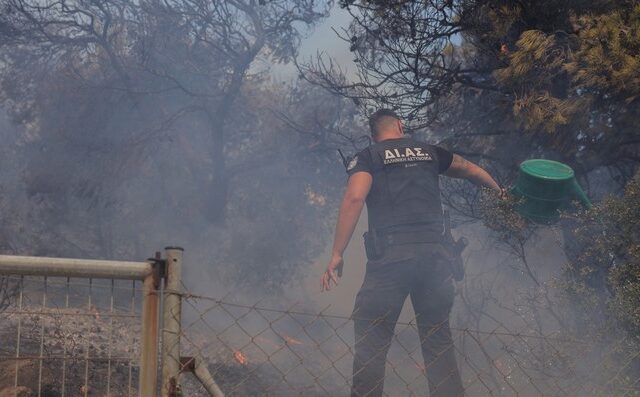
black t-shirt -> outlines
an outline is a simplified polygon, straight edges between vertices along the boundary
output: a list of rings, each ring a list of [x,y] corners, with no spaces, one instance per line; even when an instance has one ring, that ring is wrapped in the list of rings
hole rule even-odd
[[[349,163],[347,167],[347,172],[350,176],[358,172],[364,171],[365,172],[372,173],[372,162],[369,151],[363,150],[356,155]],[[453,160],[453,153],[438,146],[432,145],[437,153],[438,163],[438,169],[440,174],[444,173],[450,166]]]
[[[373,178],[371,189],[367,197],[367,204],[370,229],[375,230],[412,232],[438,235],[442,233],[442,212],[438,176],[449,168],[453,160],[453,153],[437,146],[427,144],[408,137],[379,142],[359,152],[347,166],[347,172],[350,176],[358,172],[368,172]],[[430,160],[436,160],[435,164]]]

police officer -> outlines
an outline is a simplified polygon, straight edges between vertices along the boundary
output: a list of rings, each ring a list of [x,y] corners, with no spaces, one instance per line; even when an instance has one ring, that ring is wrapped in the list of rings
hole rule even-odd
[[[454,294],[450,257],[442,244],[443,222],[439,184],[439,175],[466,179],[477,185],[501,191],[500,187],[486,171],[461,157],[442,148],[421,142],[404,135],[401,119],[392,110],[382,109],[370,115],[369,124],[374,144],[358,153],[347,166],[349,177],[346,191],[340,208],[331,258],[322,278],[322,290],[329,290],[332,283],[337,285],[343,264],[343,253],[350,240],[365,202],[367,203],[369,231],[365,234],[365,247],[368,259],[364,281],[357,295],[353,313],[355,333],[355,352],[351,396],[382,396],[386,356],[393,338],[395,325],[407,296],[411,298],[415,312],[431,397],[452,397],[465,396],[455,359],[454,347],[449,326],[449,315],[453,304]]]

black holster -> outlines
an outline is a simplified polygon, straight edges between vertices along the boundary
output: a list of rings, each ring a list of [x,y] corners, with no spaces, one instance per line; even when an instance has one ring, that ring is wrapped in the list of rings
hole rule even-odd
[[[462,253],[468,244],[467,238],[462,237],[457,240],[454,239],[451,233],[450,217],[449,213],[446,209],[443,213],[444,226],[443,243],[446,250],[449,254],[449,258],[451,265],[451,272],[455,281],[461,281],[464,277],[464,265],[462,257]]]
[[[385,249],[380,233],[374,230],[367,231],[363,234],[364,242],[365,249],[368,260],[376,260],[382,258],[384,254]]]
[[[456,241],[452,238],[444,243],[443,244],[449,255],[449,260],[451,264],[451,272],[453,277],[455,281],[459,281],[463,280],[465,271],[464,270],[464,265],[462,257],[462,253],[468,243],[468,241],[463,237]]]

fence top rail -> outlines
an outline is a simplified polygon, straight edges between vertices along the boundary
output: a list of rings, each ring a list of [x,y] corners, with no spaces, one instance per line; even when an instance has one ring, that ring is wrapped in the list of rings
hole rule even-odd
[[[117,279],[144,280],[152,271],[152,265],[148,262],[137,262],[61,258],[41,257],[0,255],[0,275],[15,275],[61,277]]]

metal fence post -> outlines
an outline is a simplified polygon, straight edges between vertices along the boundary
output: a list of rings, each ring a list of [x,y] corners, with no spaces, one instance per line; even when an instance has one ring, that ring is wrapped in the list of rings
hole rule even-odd
[[[160,263],[154,263],[152,272],[145,277],[143,287],[142,326],[139,388],[140,397],[157,397],[158,366],[159,333],[158,331],[159,323],[159,315],[160,301],[159,291],[160,272]]]
[[[163,318],[162,341],[162,386],[161,397],[176,397],[181,368],[180,353],[181,299],[181,271],[182,265],[183,249],[179,247],[169,247],[165,248],[166,260],[165,287]]]

